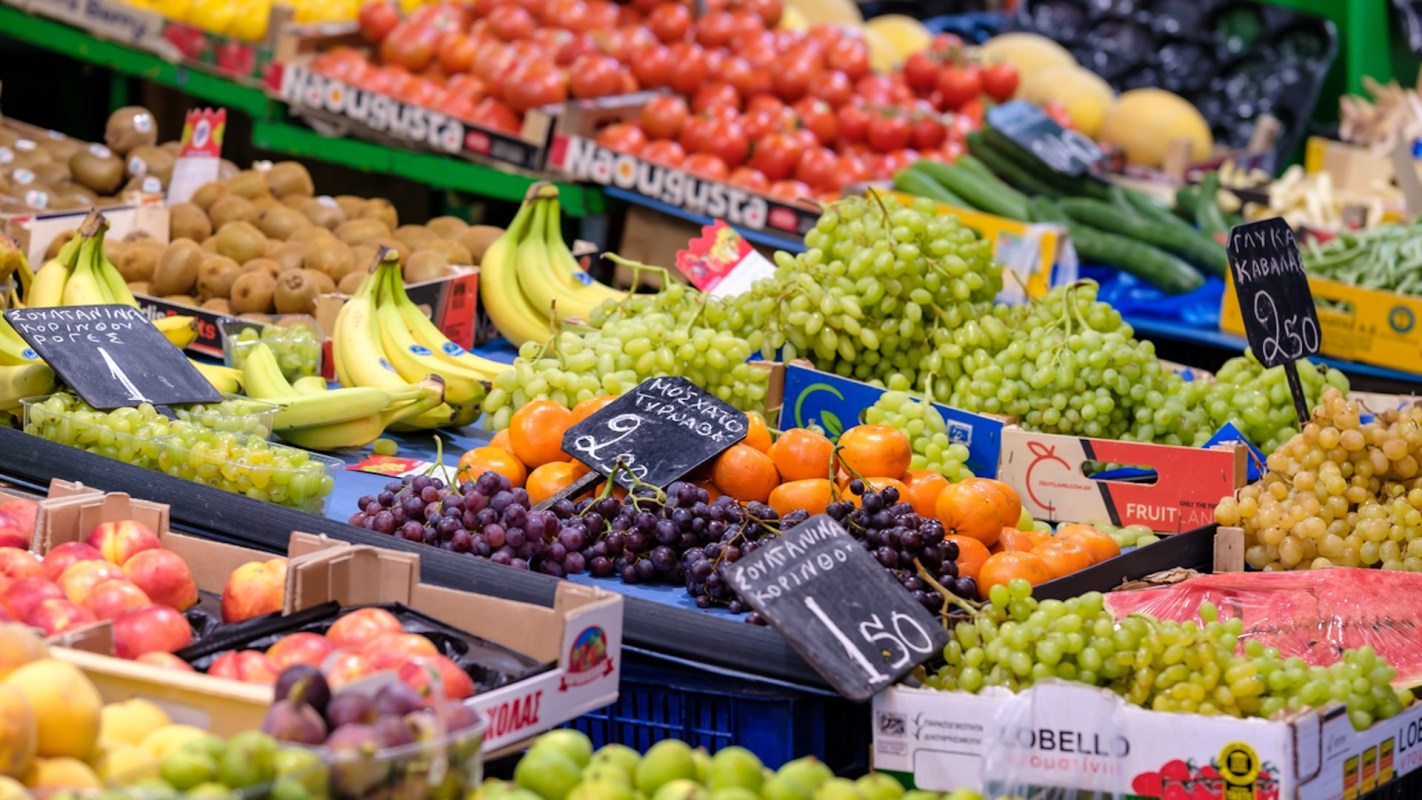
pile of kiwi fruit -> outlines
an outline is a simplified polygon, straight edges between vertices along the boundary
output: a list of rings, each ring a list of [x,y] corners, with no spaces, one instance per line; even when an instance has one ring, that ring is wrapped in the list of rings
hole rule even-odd
[[[69,210],[116,204],[132,193],[159,193],[167,187],[179,150],[179,141],[158,142],[157,125],[153,114],[143,107],[133,106],[118,109],[107,119],[104,143],[87,143],[50,130],[31,138],[10,127],[0,127],[0,205],[38,210]],[[236,165],[224,160],[219,174],[224,176],[237,173]]]
[[[502,230],[492,226],[471,226],[456,217],[438,217],[423,225],[400,224],[393,204],[381,198],[315,196],[310,172],[299,162],[284,161],[262,170],[247,170],[197,188],[190,200],[170,207],[170,244],[142,238],[109,244],[105,250],[134,293],[207,309],[224,315],[311,314],[321,293],[354,293],[381,244],[398,251],[406,284],[419,283],[452,275],[453,266],[475,265]]]

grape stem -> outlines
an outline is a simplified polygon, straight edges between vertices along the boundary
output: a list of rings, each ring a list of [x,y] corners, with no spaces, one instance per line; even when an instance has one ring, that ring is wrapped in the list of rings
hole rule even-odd
[[[946,588],[923,567],[919,560],[915,558],[914,563],[918,576],[940,593],[943,598],[943,604],[939,612],[946,630],[950,615],[950,606],[954,606],[970,615],[974,620],[982,614],[980,608],[959,597],[953,592]]]

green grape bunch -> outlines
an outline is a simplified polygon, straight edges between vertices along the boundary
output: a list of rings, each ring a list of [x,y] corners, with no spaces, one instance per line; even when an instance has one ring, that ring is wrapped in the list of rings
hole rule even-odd
[[[989,602],[955,625],[943,654],[945,663],[933,674],[920,669],[919,678],[932,689],[977,692],[990,685],[1020,691],[1043,679],[1056,678],[1109,689],[1131,703],[1157,711],[1267,718],[1284,711],[1321,707],[1331,702],[1345,702],[1351,722],[1357,731],[1397,714],[1414,699],[1410,691],[1391,687],[1396,671],[1370,647],[1344,650],[1336,663],[1326,666],[1310,665],[1298,657],[1284,658],[1277,650],[1251,638],[1238,647],[1243,626],[1239,617],[1221,621],[1214,604],[1201,603],[1198,621],[1178,622],[1136,613],[1118,621],[1106,607],[1102,593],[1092,592],[1065,601],[1033,599],[1029,582],[1020,579],[991,587]]]
[[[1226,362],[1216,373],[1213,381],[1196,381],[1187,386],[1188,402],[1206,410],[1213,430],[1232,422],[1247,439],[1265,453],[1271,453],[1299,432],[1299,425],[1283,365],[1265,369],[1251,351]],[[1306,360],[1299,360],[1297,367],[1307,407],[1316,408],[1327,388],[1333,387],[1346,394],[1349,388],[1348,379],[1341,371],[1326,367],[1321,368]]]

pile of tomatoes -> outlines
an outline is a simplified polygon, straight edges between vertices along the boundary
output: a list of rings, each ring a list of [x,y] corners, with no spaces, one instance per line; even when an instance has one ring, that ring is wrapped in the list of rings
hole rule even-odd
[[[688,3],[666,0],[481,0],[424,5],[404,19],[390,0],[374,0],[361,7],[359,29],[374,46],[378,64],[358,49],[338,48],[319,55],[312,65],[318,72],[483,126],[517,134],[525,111],[578,98],[595,98],[646,90],[667,92],[647,105],[636,120],[607,127],[598,138],[604,145],[700,175],[783,197],[833,197],[848,183],[886,178],[918,158],[954,159],[962,149],[963,135],[980,124],[983,100],[1005,101],[1016,90],[1017,74],[1010,65],[980,67],[964,60],[961,40],[941,34],[927,52],[917,54],[893,75],[872,72],[868,45],[858,30],[822,25],[802,32],[778,29],[782,0],[710,0],[706,14],[696,19]]]

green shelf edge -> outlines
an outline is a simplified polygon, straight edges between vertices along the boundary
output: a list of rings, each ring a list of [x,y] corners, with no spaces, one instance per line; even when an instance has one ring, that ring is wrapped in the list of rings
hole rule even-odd
[[[333,163],[359,170],[408,178],[437,189],[452,190],[503,201],[521,201],[529,187],[540,178],[505,172],[491,167],[432,154],[392,149],[362,140],[325,138],[312,130],[282,121],[285,111],[260,90],[164,60],[158,56],[94,37],[65,23],[33,15],[9,6],[0,5],[0,37],[15,38],[75,59],[169,87],[205,101],[245,113],[253,119],[253,143],[262,149]],[[600,213],[604,208],[602,191],[579,185],[559,183],[564,213],[574,217]]]

